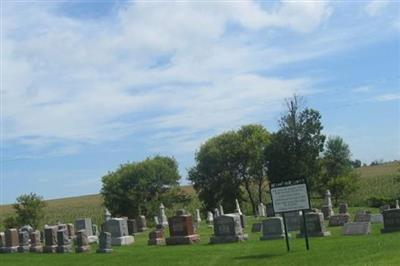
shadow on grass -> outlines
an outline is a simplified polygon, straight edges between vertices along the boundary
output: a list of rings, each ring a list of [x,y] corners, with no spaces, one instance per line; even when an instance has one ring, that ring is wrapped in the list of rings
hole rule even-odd
[[[250,255],[238,257],[234,257],[235,260],[240,260],[257,259],[265,259],[280,256],[276,254],[258,254],[256,255]]]

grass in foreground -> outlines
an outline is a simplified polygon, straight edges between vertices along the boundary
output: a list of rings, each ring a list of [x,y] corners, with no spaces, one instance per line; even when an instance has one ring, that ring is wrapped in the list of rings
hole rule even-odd
[[[189,246],[147,246],[148,232],[135,236],[135,242],[132,246],[114,247],[114,252],[110,254],[95,254],[96,245],[93,245],[90,254],[0,254],[1,265],[87,265],[172,265],[176,266],[181,265],[311,265],[400,265],[400,232],[387,234],[380,234],[381,225],[374,225],[372,234],[367,236],[342,236],[340,227],[327,228],[332,233],[332,237],[316,238],[310,238],[311,251],[306,251],[304,239],[291,238],[290,242],[292,250],[287,252],[284,240],[259,241],[260,233],[250,233],[251,225],[256,219],[248,217],[248,225],[246,230],[249,234],[249,240],[241,243],[210,245],[208,243],[212,230],[203,223],[200,231],[201,243]]]

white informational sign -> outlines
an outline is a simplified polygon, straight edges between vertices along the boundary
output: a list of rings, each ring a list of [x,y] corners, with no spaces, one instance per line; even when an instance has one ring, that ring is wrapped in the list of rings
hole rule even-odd
[[[293,185],[271,188],[271,193],[274,211],[276,213],[280,213],[301,210],[305,210],[310,208],[306,184],[297,184]]]

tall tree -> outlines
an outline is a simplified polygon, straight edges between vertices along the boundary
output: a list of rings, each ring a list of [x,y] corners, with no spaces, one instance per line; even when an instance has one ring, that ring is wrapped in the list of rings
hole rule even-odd
[[[34,193],[24,194],[18,197],[15,204],[13,204],[13,208],[15,209],[16,213],[15,222],[20,226],[26,225],[30,225],[34,228],[38,228],[42,221],[44,217],[44,208],[46,205],[42,197]]]
[[[322,152],[324,145],[325,137],[322,133],[323,127],[321,121],[321,116],[318,111],[308,108],[303,108],[301,104],[302,99],[296,95],[292,98],[287,100],[287,111],[281,118],[279,122],[279,130],[272,136],[271,145],[266,150],[266,154],[269,180],[273,182],[277,182],[296,179],[306,179],[312,191],[316,185],[316,181],[320,172],[319,162],[318,161],[320,152]]]
[[[198,193],[200,198],[208,209],[212,209],[220,203],[229,211],[233,211],[235,207],[234,200],[237,198],[242,200],[242,195],[241,188],[244,187],[250,201],[255,214],[257,201],[261,201],[266,179],[265,170],[265,149],[269,142],[269,134],[267,130],[260,125],[248,125],[242,127],[237,131],[233,131],[227,132],[210,139],[204,144],[200,148],[196,155],[196,165],[189,172],[189,177]],[[254,193],[254,185],[258,188],[258,193]]]
[[[347,195],[356,190],[357,186],[357,174],[352,171],[352,166],[351,155],[349,147],[343,140],[341,137],[335,136],[337,137],[330,137],[326,143],[325,151],[324,151],[322,163],[323,167],[323,172],[321,176],[320,189],[321,194],[326,189],[330,189],[335,203],[336,205],[339,199],[346,198]]]
[[[119,215],[131,217],[136,217],[136,215],[154,213],[158,203],[169,192],[171,187],[176,187],[180,178],[178,171],[178,165],[175,159],[170,157],[156,156],[137,163],[129,163],[122,165],[115,172],[111,172],[102,178],[103,186],[101,192],[104,198],[104,204],[110,210],[113,215]]]

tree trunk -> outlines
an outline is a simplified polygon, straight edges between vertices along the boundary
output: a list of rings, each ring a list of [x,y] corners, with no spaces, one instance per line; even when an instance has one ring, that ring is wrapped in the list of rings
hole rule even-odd
[[[256,207],[254,199],[251,192],[250,187],[249,181],[247,177],[244,177],[245,185],[246,190],[249,196],[249,198],[251,202],[253,213],[253,215],[256,215]]]

